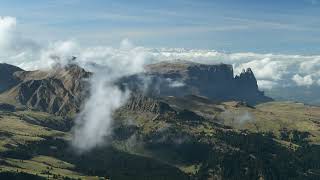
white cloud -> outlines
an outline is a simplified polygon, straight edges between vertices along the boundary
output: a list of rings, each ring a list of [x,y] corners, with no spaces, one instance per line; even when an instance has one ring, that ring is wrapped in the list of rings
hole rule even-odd
[[[31,59],[37,59],[33,56],[38,53],[40,49],[39,49],[38,45],[34,41],[26,39],[21,36],[17,30],[17,23],[16,18],[7,16],[5,17],[0,16],[0,62],[5,62],[10,63],[15,65],[19,65],[23,67],[27,64],[28,64],[27,61]]]
[[[307,72],[314,72],[319,70],[320,68],[320,57],[315,57],[314,59],[307,61],[301,62],[299,71],[302,73]]]
[[[166,79],[169,84],[169,88],[170,87],[176,88],[185,86],[185,84],[182,80],[180,81],[175,81],[170,78],[168,78]]]
[[[292,78],[293,81],[299,86],[309,86],[313,84],[314,82],[311,75],[307,75],[303,77],[297,74],[295,74]]]
[[[65,64],[71,56],[77,56],[80,64],[85,66],[89,62],[93,62],[104,65],[110,62],[116,62],[118,57],[126,57],[129,59],[128,55],[132,55],[132,51],[143,51],[143,59],[147,59],[146,63],[151,63],[166,60],[180,59],[209,64],[224,63],[233,65],[235,74],[239,74],[242,70],[250,67],[253,71],[258,81],[259,86],[263,89],[268,89],[280,86],[293,86],[297,84],[291,78],[298,73],[302,77],[311,76],[315,79],[320,79],[320,56],[316,56],[277,54],[263,54],[248,52],[233,53],[219,52],[214,50],[174,48],[161,48],[155,49],[143,47],[134,47],[128,40],[124,40],[121,44],[119,48],[104,46],[98,46],[84,47],[73,40],[54,42],[44,45],[39,45],[33,40],[26,40],[17,32],[17,20],[13,17],[0,17],[0,62],[4,62],[16,65],[29,70],[48,67],[57,62]],[[115,63],[114,68],[120,69],[125,64]]]
[[[255,74],[256,78],[264,80],[280,80],[285,73],[286,73],[286,69],[287,67],[280,61],[272,59],[269,57],[265,57],[267,58],[254,60],[238,65],[235,70],[235,71],[239,73],[242,69],[245,69],[249,67],[255,70]]]
[[[242,70],[250,67],[253,71],[258,81],[259,88],[268,89],[281,86],[296,86],[296,83],[291,79],[295,74],[299,74],[304,77],[307,76],[307,80],[312,77],[316,79],[320,78],[320,56],[318,55],[309,56],[305,55],[270,54],[263,54],[247,52],[239,53],[231,53],[219,52],[212,50],[198,50],[176,49],[151,49],[148,51],[152,52],[153,59],[164,60],[181,59],[210,64],[223,63],[232,64],[234,68],[235,74],[239,74]]]
[[[143,67],[147,63],[145,53],[141,48],[135,48],[127,39],[121,43],[121,47],[118,49],[99,47],[101,48],[95,48],[83,49],[79,54],[79,63],[89,68],[94,73],[90,81],[90,95],[84,106],[83,110],[81,111],[76,120],[76,125],[73,130],[74,134],[73,141],[73,145],[81,152],[87,151],[95,147],[105,143],[105,137],[111,134],[113,120],[112,113],[126,102],[130,95],[128,90],[122,91],[114,82],[120,78],[125,76],[134,74],[143,71]],[[71,46],[68,45],[66,49],[67,49]],[[95,65],[91,66],[93,62]]]
[[[11,44],[13,40],[12,38],[14,37],[13,33],[14,33],[16,26],[16,19],[13,17],[1,17],[0,15],[0,48],[3,49],[7,50]]]
[[[269,90],[278,85],[277,83],[269,80],[258,80],[257,82],[260,89]]]

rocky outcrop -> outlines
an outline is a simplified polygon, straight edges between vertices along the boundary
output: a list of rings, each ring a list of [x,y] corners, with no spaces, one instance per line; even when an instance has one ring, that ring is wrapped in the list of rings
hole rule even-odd
[[[240,74],[235,77],[234,82],[235,80],[235,85],[236,91],[234,92],[235,96],[234,100],[243,100],[247,102],[248,104],[252,105],[263,102],[272,101],[272,99],[264,95],[264,92],[259,90],[258,88],[257,81],[252,70],[249,67],[247,70],[243,70]]]
[[[257,81],[251,68],[246,69],[248,70],[244,70],[239,74],[241,75],[236,75],[235,79],[237,88],[238,87],[245,88],[244,90],[250,91],[259,89],[258,88]]]
[[[162,114],[166,112],[174,112],[174,110],[166,103],[160,101],[154,100],[156,99],[151,98],[141,95],[133,94],[128,101],[125,106],[128,110],[140,112],[148,112],[156,114]]]
[[[173,121],[198,122],[203,120],[205,119],[201,116],[192,111],[185,109],[176,109],[172,108],[169,104],[159,99],[155,98],[147,97],[143,95],[134,93],[127,102],[122,108],[126,111],[130,111],[141,115],[146,113],[147,114],[153,114],[154,118],[150,118],[155,121]]]

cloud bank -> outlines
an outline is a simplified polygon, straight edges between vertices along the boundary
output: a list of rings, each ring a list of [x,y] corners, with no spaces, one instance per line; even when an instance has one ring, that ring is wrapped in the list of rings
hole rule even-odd
[[[258,84],[261,89],[271,89],[276,87],[299,86],[303,86],[320,85],[317,83],[320,79],[320,56],[318,55],[309,56],[305,55],[270,54],[263,54],[246,52],[240,53],[230,53],[220,52],[213,50],[175,49],[149,49],[154,59],[165,60],[180,59],[209,64],[222,63],[232,64],[234,68],[235,74],[239,74],[242,70],[250,67],[253,71],[258,81]],[[304,79],[305,83],[301,83],[301,79],[297,77],[305,77]]]
[[[301,87],[320,86],[320,55],[315,55],[311,56],[303,55],[271,54],[263,54],[247,52],[235,53],[220,52],[213,50],[189,49],[167,48],[157,48],[137,47],[131,44],[128,40],[124,40],[119,47],[99,46],[85,46],[80,44],[73,40],[53,42],[46,44],[40,44],[35,40],[25,39],[19,32],[17,26],[17,20],[13,17],[0,17],[0,62],[12,64],[28,70],[48,68],[52,67],[55,63],[59,63],[63,65],[67,64],[71,57],[76,56],[79,65],[94,73],[90,81],[90,95],[83,109],[76,119],[76,124],[73,130],[74,134],[73,145],[81,151],[86,151],[101,144],[106,136],[111,135],[112,115],[115,110],[125,103],[129,96],[130,92],[121,90],[113,83],[118,79],[124,76],[142,72],[145,65],[157,62],[174,60],[179,59],[208,64],[224,63],[233,65],[235,74],[241,73],[242,69],[251,68],[255,74],[260,88],[267,90],[279,87]],[[180,87],[184,85],[183,82],[171,82],[172,87]]]
[[[144,51],[144,56],[146,63],[150,63],[162,61],[179,59],[192,61],[209,64],[223,63],[232,64],[236,75],[249,66],[253,71],[258,81],[259,88],[268,90],[275,87],[288,86],[303,86],[307,87],[312,85],[319,86],[320,78],[320,55],[315,55],[311,56],[303,55],[271,54],[263,54],[247,52],[233,53],[220,52],[213,50],[190,49],[176,48],[158,48],[158,49],[143,47],[132,47],[127,39],[122,42],[121,48],[117,48],[105,46],[83,46],[73,40],[53,42],[48,44],[39,44],[34,40],[28,40],[23,38],[17,30],[17,20],[13,17],[0,17],[0,62],[5,62],[16,65],[29,70],[43,68],[47,68],[58,62],[62,64],[67,63],[67,59],[73,56],[77,56],[82,65],[92,62],[103,65],[108,64],[109,61],[118,57],[131,55],[132,49]],[[118,68],[124,64],[115,63],[113,68]],[[303,76],[304,79],[298,78]]]
[[[311,75],[307,75],[303,77],[301,77],[301,76],[297,74],[293,76],[292,80],[299,86],[309,86],[313,84],[314,82],[314,80],[313,80]]]

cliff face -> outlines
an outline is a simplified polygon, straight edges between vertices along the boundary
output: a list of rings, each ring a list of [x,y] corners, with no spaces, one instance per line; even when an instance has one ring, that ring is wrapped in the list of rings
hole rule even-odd
[[[234,76],[232,65],[221,64],[215,65],[207,65],[188,62],[164,62],[157,64],[153,64],[146,67],[147,71],[145,74],[137,76],[133,76],[122,79],[131,89],[135,89],[143,87],[142,83],[147,83],[149,84],[147,89],[142,89],[153,96],[175,96],[179,97],[193,94],[207,97],[215,101],[226,101],[230,100],[243,101],[253,105],[259,103],[270,101],[272,100],[271,98],[264,96],[264,93],[258,89],[257,81],[251,69],[248,69],[235,77]]]

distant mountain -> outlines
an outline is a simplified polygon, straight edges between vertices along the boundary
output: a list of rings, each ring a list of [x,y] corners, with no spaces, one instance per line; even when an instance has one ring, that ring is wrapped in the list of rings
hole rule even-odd
[[[258,89],[257,81],[251,69],[250,68],[238,75],[234,77],[233,69],[231,65],[223,64],[211,65],[207,65],[183,61],[177,61],[173,62],[163,62],[156,64],[152,64],[146,67],[146,73],[129,77],[123,78],[122,83],[127,84],[133,91],[142,87],[146,87],[142,84],[148,83],[147,89],[142,90],[152,95],[157,96],[177,96],[181,97],[193,94],[207,97],[212,100],[218,102],[226,101],[230,100],[243,101],[253,105],[265,102],[272,101],[272,99],[264,95],[264,93]]]
[[[173,62],[164,62],[147,66],[145,74],[139,74],[123,78],[118,82],[120,86],[129,88],[134,92],[139,93],[143,92],[147,95],[153,97],[176,96],[181,97],[192,94],[207,97],[216,102],[221,102],[230,100],[243,101],[253,105],[264,102],[272,101],[272,99],[265,96],[258,88],[256,79],[250,68],[244,71],[238,76],[234,77],[232,66],[224,64],[212,65],[207,65],[194,63],[183,61],[175,61]],[[74,64],[63,67],[58,66],[53,69],[46,71],[42,70],[30,71],[26,71],[14,66],[4,64],[1,65],[3,77],[8,77],[2,79],[3,83],[2,88],[3,93],[0,94],[0,101],[9,102],[16,105],[47,112],[58,115],[68,115],[78,112],[85,96],[87,87],[85,79],[90,77],[91,73]]]

